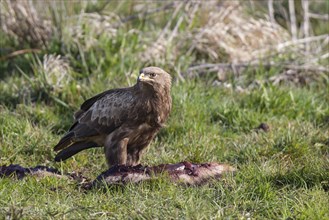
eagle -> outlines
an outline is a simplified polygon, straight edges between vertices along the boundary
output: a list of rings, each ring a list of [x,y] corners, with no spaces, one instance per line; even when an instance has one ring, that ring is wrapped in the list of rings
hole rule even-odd
[[[168,118],[172,107],[172,100],[170,92],[171,88],[171,75],[159,67],[146,67],[140,71],[136,84],[132,87],[111,89],[101,93],[85,101],[74,115],[75,121],[68,131],[54,148],[55,151],[61,151],[55,156],[55,161],[63,161],[81,151],[87,149],[95,147],[104,147],[104,151],[107,162],[110,167],[115,165],[134,166],[138,165],[144,151],[158,132],[164,125]]]

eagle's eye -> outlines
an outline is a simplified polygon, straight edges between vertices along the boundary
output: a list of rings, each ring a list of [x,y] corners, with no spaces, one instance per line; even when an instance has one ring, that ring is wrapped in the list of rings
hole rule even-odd
[[[151,78],[152,77],[155,77],[156,75],[156,73],[150,73]]]

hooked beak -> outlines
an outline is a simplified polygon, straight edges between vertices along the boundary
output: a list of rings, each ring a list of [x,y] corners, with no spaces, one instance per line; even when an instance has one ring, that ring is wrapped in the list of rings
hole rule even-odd
[[[151,79],[146,75],[143,73],[141,73],[138,78],[139,81],[150,81],[153,79]]]

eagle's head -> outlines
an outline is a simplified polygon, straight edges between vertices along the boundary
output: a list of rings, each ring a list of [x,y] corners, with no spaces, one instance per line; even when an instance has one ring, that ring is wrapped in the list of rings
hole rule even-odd
[[[162,69],[158,67],[146,67],[141,70],[138,79],[138,83],[146,86],[147,87],[151,86],[152,87],[155,89],[161,87],[161,88],[170,90],[171,84],[171,76],[167,72]]]

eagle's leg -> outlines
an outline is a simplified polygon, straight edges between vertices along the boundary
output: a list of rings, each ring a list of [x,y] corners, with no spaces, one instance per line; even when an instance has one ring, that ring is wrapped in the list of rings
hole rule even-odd
[[[125,138],[121,140],[116,142],[109,141],[105,143],[105,154],[107,162],[109,166],[110,167],[114,165],[126,165],[127,163],[127,146],[129,139],[127,138]]]
[[[140,162],[139,164],[142,155],[146,147],[146,146],[140,149],[136,148],[132,149],[134,150],[128,151],[127,160],[127,165],[130,166],[136,166],[140,164]]]

